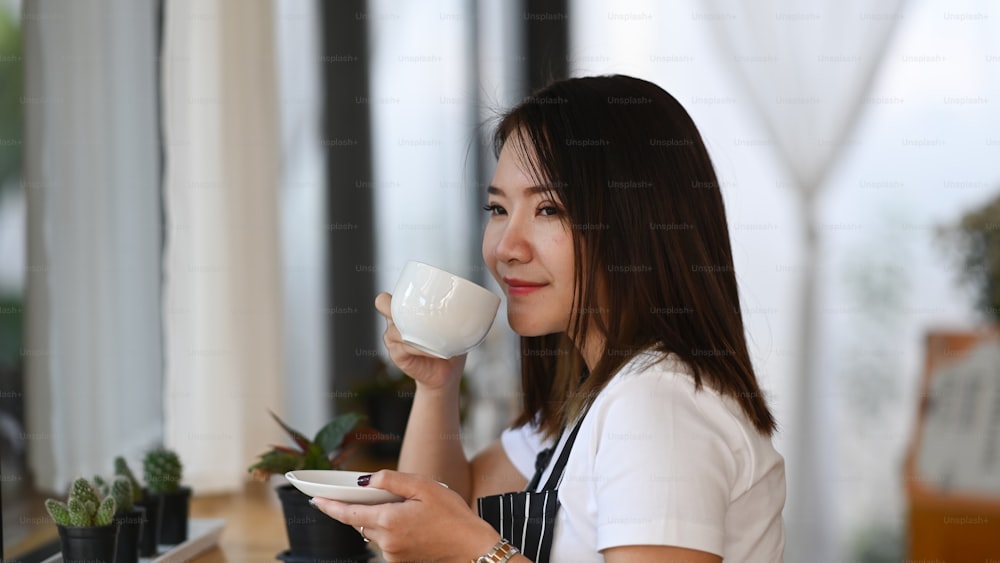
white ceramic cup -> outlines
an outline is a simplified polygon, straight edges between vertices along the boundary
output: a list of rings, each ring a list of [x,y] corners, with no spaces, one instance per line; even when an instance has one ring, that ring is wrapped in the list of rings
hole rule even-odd
[[[493,323],[501,301],[497,295],[485,288],[451,273],[417,261],[410,261],[405,265],[394,289],[391,304],[392,318],[404,341],[414,347],[434,356],[447,359],[467,352],[479,344],[485,337]]]

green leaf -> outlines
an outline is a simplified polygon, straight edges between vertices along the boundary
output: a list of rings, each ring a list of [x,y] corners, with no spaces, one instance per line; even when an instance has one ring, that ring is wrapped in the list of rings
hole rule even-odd
[[[314,441],[324,451],[324,457],[331,455],[341,448],[348,433],[352,431],[365,417],[356,413],[348,413],[337,417],[319,430]]]
[[[306,454],[303,469],[332,469],[331,465],[326,453],[316,444],[312,444]]]
[[[307,450],[310,443],[308,439],[302,434],[289,426],[272,411],[269,411],[271,415],[275,420],[292,438],[303,451]]]
[[[284,474],[285,472],[304,468],[304,457],[300,453],[292,454],[280,451],[268,451],[260,456],[259,460],[248,468],[248,472],[261,471],[272,474]]]

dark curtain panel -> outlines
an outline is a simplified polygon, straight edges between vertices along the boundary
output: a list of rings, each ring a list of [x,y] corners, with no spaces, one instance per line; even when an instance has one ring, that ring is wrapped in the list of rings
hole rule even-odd
[[[369,105],[357,102],[369,98],[369,69],[367,4],[364,0],[321,1],[321,11],[323,23],[321,65],[325,90],[324,143],[328,166],[327,224],[328,258],[328,295],[327,314],[330,338],[331,389],[338,411],[349,406],[345,404],[355,383],[371,374],[374,360],[371,352],[376,346],[376,315],[373,304],[375,293],[374,254],[375,250],[372,190],[356,188],[372,185],[372,142]]]
[[[527,88],[526,94],[533,92],[553,81],[568,77],[568,0],[523,0],[523,7],[521,15],[524,27],[524,49],[526,64],[524,69]]]

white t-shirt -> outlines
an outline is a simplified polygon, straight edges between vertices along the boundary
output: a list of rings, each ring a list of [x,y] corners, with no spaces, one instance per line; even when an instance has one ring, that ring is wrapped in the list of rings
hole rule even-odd
[[[783,561],[784,529],[781,514],[785,499],[784,460],[769,440],[752,426],[737,403],[704,385],[696,392],[688,367],[672,356],[658,362],[659,356],[646,352],[629,361],[598,395],[586,415],[566,465],[558,496],[561,506],[557,518],[550,560],[560,563],[602,561],[601,549],[630,545],[669,545],[710,552],[736,563],[774,563]],[[532,478],[536,454],[547,445],[532,425],[505,431],[500,438],[508,458],[527,479]]]

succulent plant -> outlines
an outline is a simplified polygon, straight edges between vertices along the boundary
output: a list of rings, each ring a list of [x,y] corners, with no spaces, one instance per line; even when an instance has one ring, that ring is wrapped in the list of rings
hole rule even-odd
[[[53,499],[46,500],[45,505],[50,515],[57,524],[69,527],[84,527],[105,526],[111,524],[116,508],[115,499],[111,496],[106,496],[102,499],[99,492],[92,483],[84,478],[78,478],[73,482],[68,499],[66,503]]]
[[[110,494],[115,500],[117,507],[117,513],[123,513],[130,512],[134,509],[132,484],[126,477],[117,475],[110,487]]]
[[[132,471],[124,457],[119,456],[114,459],[114,475],[124,477],[131,483],[131,497],[133,504],[142,500],[142,487]]]
[[[121,514],[131,512],[134,508],[132,484],[125,476],[115,476],[111,483],[106,482],[101,476],[95,476],[93,481],[101,497],[111,496],[115,501],[117,514]]]
[[[174,451],[162,448],[148,452],[143,461],[144,479],[148,490],[154,494],[159,494],[175,492],[179,490],[182,476],[182,465],[178,455]]]
[[[297,447],[292,447],[273,445],[272,449],[260,455],[258,461],[247,469],[256,480],[263,480],[273,474],[283,474],[289,471],[305,469],[337,469],[350,454],[358,443],[387,441],[394,438],[363,425],[365,417],[355,413],[347,413],[336,417],[320,429],[312,440],[288,425],[275,414],[271,412],[273,418],[291,438]]]

